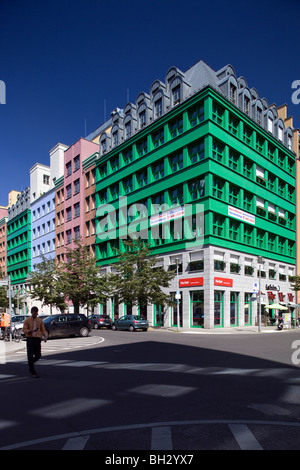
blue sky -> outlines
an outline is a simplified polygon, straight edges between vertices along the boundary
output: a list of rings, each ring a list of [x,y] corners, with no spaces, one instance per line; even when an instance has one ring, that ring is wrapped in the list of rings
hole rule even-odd
[[[59,142],[69,145],[93,131],[105,121],[115,107],[123,108],[128,101],[134,101],[140,91],[148,91],[155,78],[164,80],[166,72],[173,65],[184,71],[202,59],[216,71],[228,63],[233,66],[238,76],[244,76],[250,87],[255,87],[261,97],[266,97],[269,103],[287,104],[289,113],[293,116],[295,127],[300,127],[300,106],[292,103],[292,82],[300,80],[299,35],[300,1],[296,0],[274,1],[264,0],[248,2],[237,0],[129,0],[68,0],[0,0],[0,79],[6,84],[6,105],[0,104],[0,153],[1,163],[0,186],[0,205],[6,205],[8,193],[11,189],[22,190],[30,185],[29,170],[37,162],[49,165],[49,150]]]

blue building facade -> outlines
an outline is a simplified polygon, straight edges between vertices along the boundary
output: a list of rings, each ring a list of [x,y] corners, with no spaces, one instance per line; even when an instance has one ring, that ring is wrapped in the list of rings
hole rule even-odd
[[[53,188],[31,203],[32,224],[31,229],[32,233],[31,256],[31,270],[33,273],[36,269],[36,267],[42,260],[41,254],[43,254],[48,258],[55,258],[55,188]]]

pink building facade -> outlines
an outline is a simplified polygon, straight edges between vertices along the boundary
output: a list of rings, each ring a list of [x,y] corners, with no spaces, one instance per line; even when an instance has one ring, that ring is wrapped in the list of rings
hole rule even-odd
[[[85,159],[98,150],[98,146],[99,145],[81,138],[78,141],[67,149],[64,154],[64,238],[64,245],[73,248],[75,240],[84,236],[84,179],[82,163]]]

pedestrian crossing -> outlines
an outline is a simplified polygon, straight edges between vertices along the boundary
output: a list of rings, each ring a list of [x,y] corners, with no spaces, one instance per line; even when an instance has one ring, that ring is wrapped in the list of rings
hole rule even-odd
[[[287,444],[287,448],[296,450],[299,448],[300,422],[261,421],[255,420],[242,421],[234,420],[192,420],[190,421],[182,421],[115,426],[111,427],[92,429],[69,433],[43,437],[0,447],[0,450],[29,449],[43,450],[45,448],[53,450],[105,450],[112,448],[107,446],[113,438],[115,455],[122,454],[122,450],[127,448],[123,446],[127,435],[129,448],[134,456],[133,444],[138,442],[139,446],[135,450],[155,451],[170,455],[170,451],[186,451],[183,455],[193,455],[193,451],[206,450],[275,450],[274,441],[268,438],[275,428],[280,428],[282,435],[280,443],[276,443],[276,450],[281,443],[283,450]],[[222,435],[222,441],[216,440],[216,435]],[[14,424],[6,422],[5,427]],[[203,442],[201,436],[206,436]],[[206,437],[210,436],[209,441]]]

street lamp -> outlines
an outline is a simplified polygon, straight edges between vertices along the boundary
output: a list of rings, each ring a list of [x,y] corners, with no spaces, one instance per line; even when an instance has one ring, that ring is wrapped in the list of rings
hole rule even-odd
[[[258,256],[257,260],[259,265],[259,305],[258,322],[258,332],[261,332],[261,265],[264,264],[264,260],[262,256]]]
[[[177,272],[176,281],[176,293],[175,297],[177,302],[177,331],[179,331],[180,326],[180,322],[179,305],[180,294],[179,287],[178,269],[180,258],[175,258],[176,268]]]

